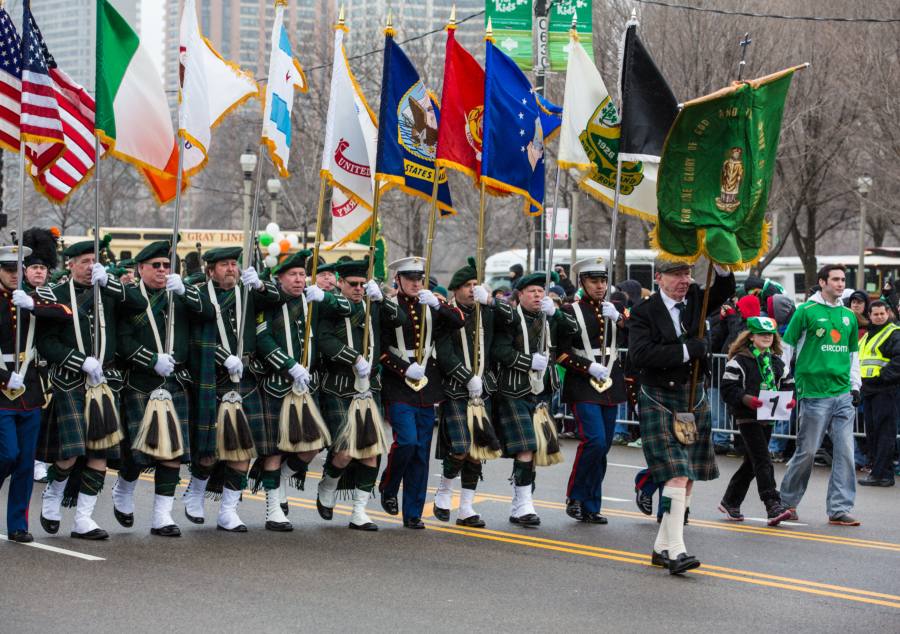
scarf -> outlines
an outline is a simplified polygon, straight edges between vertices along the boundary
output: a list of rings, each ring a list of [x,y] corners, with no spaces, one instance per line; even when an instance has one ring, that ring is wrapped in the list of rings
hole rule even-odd
[[[762,379],[760,386],[760,390],[775,390],[775,379],[771,361],[771,352],[767,350],[766,352],[762,353],[756,348],[752,347],[752,353],[756,359],[757,363]]]

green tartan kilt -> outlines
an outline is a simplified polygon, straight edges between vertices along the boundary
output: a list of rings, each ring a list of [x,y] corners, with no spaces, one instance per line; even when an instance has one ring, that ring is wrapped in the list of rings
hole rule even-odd
[[[471,446],[471,439],[467,422],[467,412],[468,398],[456,399],[448,398],[442,403],[435,455],[435,459],[444,459],[448,454],[459,455],[468,453]],[[491,408],[490,397],[485,397],[484,402],[485,408],[490,416]]]
[[[332,444],[329,449],[333,454],[347,449],[346,443],[337,446],[336,441],[344,431],[347,425],[349,408],[352,401],[352,397],[347,398],[328,393],[323,390],[319,390],[319,400],[320,412],[325,421],[332,439]],[[380,398],[380,392],[371,392],[380,412],[382,406]],[[385,413],[381,412],[383,421]]]
[[[514,458],[516,454],[528,451],[536,451],[538,447],[534,427],[533,417],[537,404],[548,400],[529,394],[523,397],[513,397],[501,394],[499,398],[500,432],[500,438],[503,449],[503,457]]]
[[[245,370],[240,382],[239,392],[242,397],[241,406],[248,423],[254,441],[254,445],[258,455],[263,456],[278,453],[277,446],[277,427],[274,436],[270,438],[266,435],[263,411],[256,378],[249,370]],[[198,423],[191,419],[190,426],[192,430],[191,439],[192,452],[195,456],[216,455],[216,434],[214,424],[211,433],[205,434],[205,439],[201,440],[201,436]],[[230,380],[216,385],[216,408],[221,402],[221,397],[236,387]]]
[[[122,425],[125,438],[121,441],[120,451],[123,465],[130,463],[142,467],[150,467],[157,463],[157,459],[138,452],[133,452],[132,445],[139,432],[141,422],[150,399],[150,395],[125,386],[120,393],[120,414],[122,418]],[[174,375],[169,375],[164,388],[171,394],[182,432],[184,453],[176,459],[184,464],[190,463],[189,416],[189,408],[188,395]]]
[[[45,462],[54,462],[76,457],[118,459],[120,447],[116,446],[103,450],[86,450],[85,390],[77,388],[67,392],[59,390],[55,391],[50,405],[42,411],[41,424],[36,452],[36,459]],[[116,407],[118,408],[118,394],[113,392]]]
[[[654,481],[661,484],[675,477],[685,476],[694,481],[704,481],[716,479],[719,474],[712,443],[712,426],[709,403],[703,385],[696,385],[694,411],[699,438],[692,445],[684,446],[676,440],[671,428],[673,410],[686,411],[688,407],[688,388],[673,390],[644,386],[639,396],[640,426],[643,452]]]

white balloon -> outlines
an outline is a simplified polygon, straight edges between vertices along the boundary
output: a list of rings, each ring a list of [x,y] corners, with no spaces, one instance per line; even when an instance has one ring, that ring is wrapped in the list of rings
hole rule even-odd
[[[266,226],[266,233],[274,237],[280,230],[279,226],[276,223],[272,222]]]
[[[275,267],[278,263],[278,257],[271,255],[267,255],[264,261],[267,267],[271,268]]]
[[[286,237],[291,247],[292,248],[296,248],[298,246],[299,242],[299,237],[295,234],[288,234]]]
[[[279,242],[286,239],[286,235],[282,232],[278,232],[275,234],[271,234],[269,235],[273,235],[273,239],[275,242]]]
[[[268,254],[273,257],[278,256],[281,252],[281,248],[280,244],[276,241],[270,243],[267,249]]]

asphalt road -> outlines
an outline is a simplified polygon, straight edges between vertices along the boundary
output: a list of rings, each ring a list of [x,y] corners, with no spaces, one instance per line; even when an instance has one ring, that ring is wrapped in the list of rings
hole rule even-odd
[[[198,527],[183,519],[183,506],[176,500],[173,516],[184,531],[180,539],[150,536],[153,478],[144,475],[136,490],[136,523],[130,530],[114,521],[109,490],[116,477],[110,474],[93,517],[112,535],[107,542],[82,542],[68,538],[74,510],[64,508],[62,528],[54,537],[43,532],[38,521],[41,485],[36,486],[30,509],[36,544],[62,550],[43,549],[0,541],[0,632],[295,632],[299,631],[436,632],[627,632],[712,631],[735,632],[900,632],[900,530],[897,513],[900,488],[859,489],[854,513],[863,524],[855,528],[828,525],[824,507],[829,469],[816,467],[796,525],[767,528],[764,508],[752,489],[742,509],[748,519],[741,524],[726,522],[716,506],[739,460],[720,458],[721,479],[695,485],[685,543],[704,565],[681,578],[648,564],[658,524],[640,513],[633,502],[633,477],[644,461],[640,449],[613,447],[604,492],[608,526],[580,525],[565,515],[565,488],[577,443],[563,440],[566,463],[538,470],[535,504],[543,522],[539,528],[519,528],[508,523],[511,462],[500,459],[487,463],[475,506],[487,521],[487,529],[466,529],[426,516],[426,531],[405,530],[398,519],[384,514],[377,499],[369,502],[370,517],[381,527],[375,534],[347,530],[350,502],[340,502],[332,522],[321,521],[315,509],[315,489],[323,463],[314,462],[305,493],[290,489],[292,533],[266,532],[264,497],[246,493],[238,511],[251,532],[237,535],[215,530],[216,502],[206,501],[207,524]],[[432,494],[439,481],[439,463],[432,459]],[[5,515],[5,492],[0,497],[0,518]],[[775,465],[779,483],[786,465]]]

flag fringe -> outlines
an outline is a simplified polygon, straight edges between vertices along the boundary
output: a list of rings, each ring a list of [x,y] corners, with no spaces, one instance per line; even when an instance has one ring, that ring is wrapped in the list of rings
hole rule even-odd
[[[48,144],[59,146],[59,149],[54,157],[44,165],[44,167],[37,172],[40,174],[48,170],[62,157],[66,150],[65,140],[62,141],[43,136],[26,134],[22,133],[20,138],[27,143]],[[27,156],[26,150],[26,159],[28,162],[28,172],[31,173],[31,167],[35,165]]]
[[[208,40],[201,33],[201,38],[213,54],[228,67],[238,78],[245,79],[249,79],[256,87],[256,92],[247,94],[224,111],[222,115],[214,122],[210,126],[211,131],[216,129],[224,120],[227,115],[231,114],[253,97],[260,99],[260,88],[254,77],[252,72],[244,70],[237,64],[229,60],[224,59]],[[304,84],[307,83],[304,76]]]
[[[146,173],[152,174],[158,177],[168,179],[174,180],[177,176],[153,167],[128,155],[123,154],[115,151],[115,140],[107,136],[103,130],[95,130],[95,134],[100,140],[101,144],[107,146],[107,151],[101,156],[101,160],[105,160],[110,157],[115,158],[131,165],[136,168],[144,183],[150,191],[153,198],[157,206],[163,206],[171,202],[175,199],[175,195],[165,200],[160,197],[155,187],[148,177]],[[189,179],[183,177],[182,182],[182,193],[191,185]]]
[[[183,171],[183,178],[192,176],[202,171],[209,162],[209,158],[207,149],[191,135],[184,131],[183,131],[185,139],[191,142],[192,144],[203,152],[204,158],[200,164],[189,170]]]
[[[474,170],[463,165],[447,159],[435,159],[435,166],[457,170],[473,179],[472,189],[479,189],[479,176]],[[486,193],[492,197],[503,198],[509,197],[513,193],[504,191],[500,191],[490,187],[486,187]]]
[[[562,126],[560,125],[552,132],[548,135],[543,138],[545,144],[553,141],[561,132]]]
[[[453,24],[448,24],[445,28],[445,30],[449,31],[458,29],[457,28],[457,25]]]
[[[397,189],[409,195],[420,198],[422,200],[430,203],[432,198],[431,195],[409,187],[405,185],[404,177],[382,174],[376,175],[384,184],[379,192],[383,193],[392,189]],[[442,218],[448,215],[456,215],[456,210],[438,200],[436,205],[441,212]]]
[[[524,209],[526,215],[533,216],[537,216],[543,213],[543,205],[532,198],[529,192],[523,189],[507,185],[493,178],[482,176],[482,179],[486,185],[512,194],[519,194],[525,197],[526,201]],[[532,207],[537,207],[539,211],[535,212],[530,211]]]
[[[276,169],[282,178],[288,178],[290,175],[283,163],[282,159],[276,153],[276,147],[273,141],[266,137],[261,137],[261,143],[265,145],[269,152],[271,158]]]
[[[257,84],[257,93],[249,93],[233,104],[227,109],[223,113],[210,127],[210,130],[213,131],[222,123],[227,116],[235,112],[249,100],[255,97],[261,102],[264,102],[264,97],[259,97],[259,89]]]
[[[578,185],[580,189],[588,194],[592,197],[609,206],[614,208],[615,201],[607,196],[597,189],[585,183],[590,179],[586,176],[579,181]],[[644,221],[656,223],[659,217],[640,210],[623,205],[620,199],[619,210],[629,215],[637,217]]]
[[[372,210],[371,205],[362,199],[356,194],[336,181],[328,170],[322,169],[320,172],[320,178],[324,177],[329,185],[342,191],[348,199],[352,200],[371,212]]]
[[[37,192],[44,196],[51,204],[58,206],[64,205],[69,199],[81,186],[90,181],[94,173],[96,167],[96,163],[93,164],[76,184],[70,188],[69,192],[61,199],[57,199],[51,196],[47,191],[48,188],[35,176],[31,174],[29,169],[29,175]]]
[[[294,66],[300,74],[303,81],[303,88],[298,88],[294,82],[294,88],[299,91],[303,93],[308,93],[308,82],[304,72],[301,66],[297,60],[292,58],[292,61]]]
[[[349,34],[349,28],[343,25],[335,25],[333,28],[336,30],[340,30],[348,34]]]
[[[355,242],[371,228],[371,214],[366,221],[346,236],[338,240],[333,241],[333,243],[324,250],[328,251],[337,248],[351,242]],[[376,236],[376,242],[377,240],[377,234]]]
[[[711,259],[706,246],[706,229],[697,230],[698,248],[696,253],[688,256],[681,256],[669,253],[659,246],[658,225],[649,233],[651,250],[662,260],[684,262],[692,265],[702,256]],[[731,264],[716,262],[722,267],[732,272],[743,271],[756,266],[769,250],[770,246],[770,237],[771,223],[765,221],[761,237],[761,245],[755,256],[750,260]]]
[[[584,172],[590,170],[592,165],[591,163],[577,163],[566,161],[561,161],[557,160],[557,165],[560,169],[564,170],[575,169],[581,172]]]

